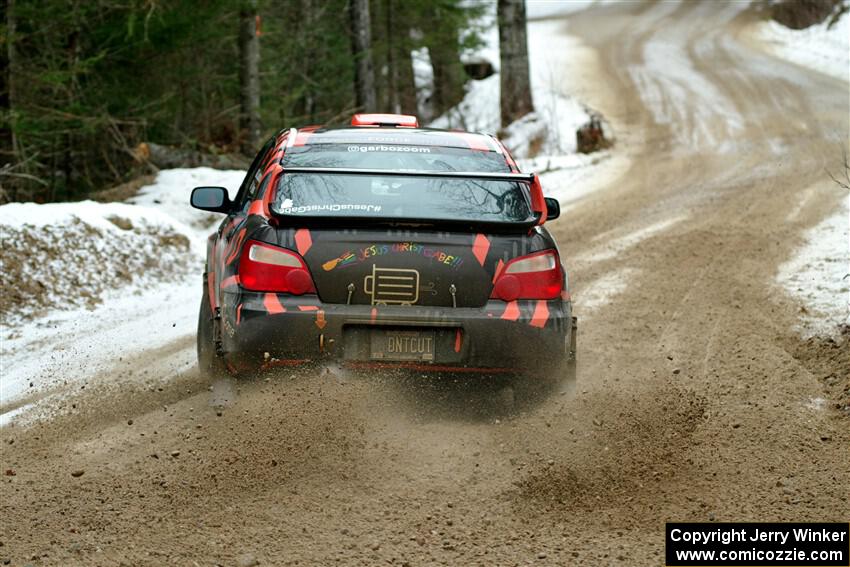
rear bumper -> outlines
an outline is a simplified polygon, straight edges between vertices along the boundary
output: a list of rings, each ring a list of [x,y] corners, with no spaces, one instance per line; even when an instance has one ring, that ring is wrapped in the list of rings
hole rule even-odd
[[[572,326],[570,302],[559,299],[546,301],[524,300],[508,303],[492,299],[482,308],[453,308],[410,306],[386,306],[322,304],[317,296],[294,296],[283,294],[242,292],[224,293],[221,315],[221,338],[226,360],[236,370],[334,360],[343,361],[353,366],[404,367],[436,371],[490,371],[541,370],[557,367],[568,355]],[[426,330],[434,339],[433,360],[398,361],[375,359],[370,347],[372,330]]]

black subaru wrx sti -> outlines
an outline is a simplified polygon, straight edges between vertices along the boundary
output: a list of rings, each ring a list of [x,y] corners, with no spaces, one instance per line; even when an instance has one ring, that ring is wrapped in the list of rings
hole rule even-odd
[[[238,374],[275,366],[334,360],[356,367],[403,367],[430,371],[575,375],[576,333],[567,276],[554,240],[543,224],[559,215],[558,201],[544,198],[538,177],[521,173],[504,145],[493,136],[419,128],[412,115],[355,115],[350,127],[283,130],[261,148],[233,201],[222,187],[198,187],[192,191],[191,206],[228,215],[209,239],[198,333],[198,361],[203,372],[223,370]]]

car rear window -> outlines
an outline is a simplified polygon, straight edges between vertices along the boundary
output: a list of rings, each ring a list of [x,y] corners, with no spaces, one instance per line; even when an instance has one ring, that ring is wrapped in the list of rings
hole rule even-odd
[[[316,144],[289,148],[283,161],[284,173],[287,167],[309,167],[386,170],[388,174],[285,173],[277,184],[272,210],[277,214],[304,217],[352,217],[390,220],[461,221],[525,223],[533,220],[526,189],[518,182],[497,180],[418,177],[405,176],[403,171],[467,172],[507,173],[511,170],[500,153],[459,148],[390,144]]]
[[[282,165],[286,167],[326,167],[397,170],[508,172],[510,170],[503,155],[496,152],[475,150],[464,148],[424,145],[395,144],[371,142],[367,143],[331,143],[311,144],[287,148]]]

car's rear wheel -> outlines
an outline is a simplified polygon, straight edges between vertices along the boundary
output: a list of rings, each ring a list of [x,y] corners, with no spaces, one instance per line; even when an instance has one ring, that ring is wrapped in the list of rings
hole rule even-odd
[[[226,369],[222,358],[216,354],[214,327],[214,316],[210,304],[206,275],[204,279],[203,291],[199,313],[197,336],[197,353],[199,370],[203,376],[216,377],[226,373]]]

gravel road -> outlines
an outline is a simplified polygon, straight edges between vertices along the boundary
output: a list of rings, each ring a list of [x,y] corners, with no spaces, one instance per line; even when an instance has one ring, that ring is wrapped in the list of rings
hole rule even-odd
[[[565,565],[662,565],[664,521],[846,521],[850,480],[850,415],[837,406],[850,385],[850,346],[800,338],[792,331],[800,309],[773,284],[777,267],[793,253],[802,232],[832,211],[843,194],[825,172],[840,167],[842,142],[848,140],[848,84],[769,57],[748,41],[746,11],[707,3],[607,5],[571,16],[568,28],[599,53],[594,90],[598,108],[610,119],[631,165],[615,182],[574,206],[553,224],[575,284],[576,308],[581,319],[579,385],[529,392],[500,383],[349,375],[335,369],[270,375],[254,381],[207,383],[192,369],[159,387],[121,379],[122,388],[92,387],[70,395],[54,419],[2,431],[0,558],[14,565]],[[125,362],[126,372],[157,374],[156,353],[144,352]]]

